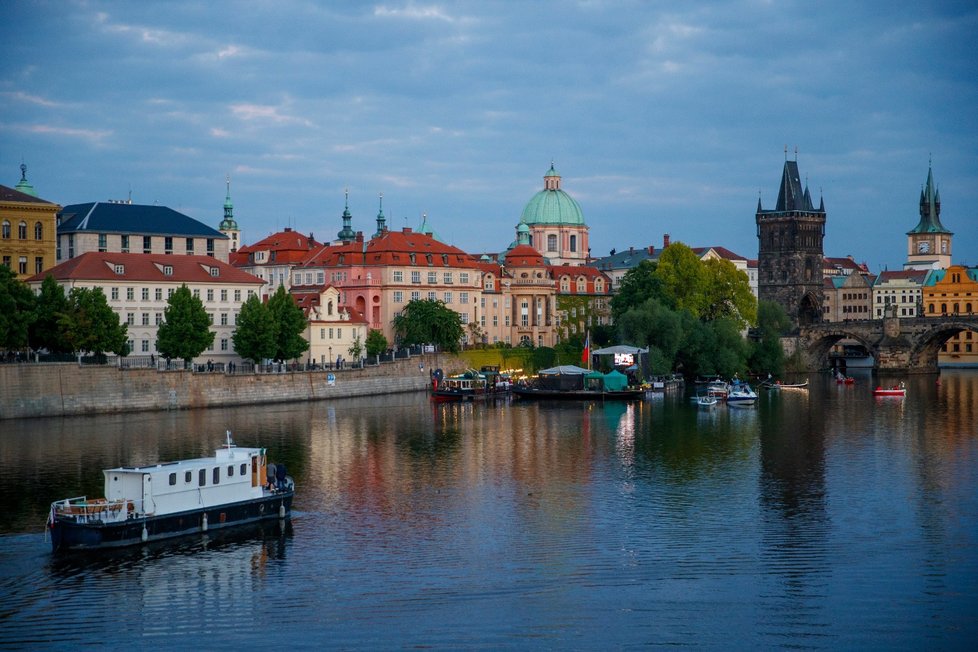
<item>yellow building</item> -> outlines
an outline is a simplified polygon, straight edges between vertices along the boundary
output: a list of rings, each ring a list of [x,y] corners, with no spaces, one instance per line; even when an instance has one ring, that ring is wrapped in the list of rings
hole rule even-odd
[[[21,165],[22,178],[15,189],[0,185],[0,263],[12,269],[21,280],[55,266],[56,242],[56,216],[62,206],[38,198],[33,188],[26,180],[26,165]]]
[[[955,315],[978,315],[978,268],[970,268],[960,265],[952,265],[946,269],[933,270],[928,273],[922,289],[922,302],[925,317],[951,318]],[[945,343],[938,358],[939,366],[952,367],[978,367],[978,333],[966,331],[953,336]]]

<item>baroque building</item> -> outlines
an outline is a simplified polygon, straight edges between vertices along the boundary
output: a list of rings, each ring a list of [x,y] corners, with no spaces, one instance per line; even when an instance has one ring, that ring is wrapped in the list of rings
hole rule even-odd
[[[56,216],[61,207],[38,197],[34,189],[26,180],[26,165],[21,164],[21,181],[13,188],[0,185],[0,263],[11,269],[19,279],[23,280],[32,275],[39,273],[55,265]]]
[[[562,265],[576,265],[585,264],[589,258],[588,227],[585,223],[583,213],[578,203],[561,188],[561,178],[552,164],[544,177],[544,189],[536,193],[525,206],[519,224],[528,226],[529,244],[553,264]]]
[[[824,200],[820,199],[819,208],[814,207],[807,185],[803,188],[796,161],[786,160],[776,206],[773,210],[764,210],[759,197],[755,216],[759,243],[758,254],[758,298],[762,301],[771,301],[780,305],[796,327],[821,320],[823,301],[823,244],[826,216]]]

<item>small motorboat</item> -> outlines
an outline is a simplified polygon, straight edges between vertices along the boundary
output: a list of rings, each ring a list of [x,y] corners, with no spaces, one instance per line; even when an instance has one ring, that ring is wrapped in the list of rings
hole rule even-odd
[[[726,397],[726,401],[728,405],[739,405],[743,406],[754,405],[757,399],[757,394],[747,383],[741,382],[736,382],[731,385]]]
[[[697,406],[702,409],[713,409],[718,403],[717,397],[708,393],[706,394],[701,394],[696,397]]]
[[[887,388],[880,386],[876,387],[873,392],[874,396],[881,397],[905,397],[906,393],[905,383],[901,382],[900,384]]]

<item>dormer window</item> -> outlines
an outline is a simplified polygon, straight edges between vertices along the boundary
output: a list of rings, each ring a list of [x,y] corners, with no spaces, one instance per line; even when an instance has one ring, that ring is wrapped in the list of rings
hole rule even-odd
[[[210,276],[214,277],[218,277],[220,273],[220,269],[219,268],[215,266],[210,268]]]
[[[163,268],[163,274],[166,276],[172,276],[173,274],[173,267],[170,265],[164,265]]]
[[[114,266],[114,270],[117,275],[124,275],[125,273],[125,266],[121,264],[115,264]]]

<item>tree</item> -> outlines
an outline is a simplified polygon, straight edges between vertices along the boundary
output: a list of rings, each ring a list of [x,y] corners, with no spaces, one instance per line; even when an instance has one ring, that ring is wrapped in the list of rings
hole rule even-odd
[[[277,326],[268,308],[256,295],[252,295],[244,303],[238,316],[235,330],[232,336],[235,351],[244,358],[249,359],[258,365],[263,360],[273,358],[277,351]]]
[[[173,293],[168,300],[168,304],[164,311],[164,321],[158,328],[156,349],[165,358],[180,358],[187,362],[191,361],[212,345],[216,334],[210,330],[211,324],[210,318],[200,298],[193,295],[185,283]]]
[[[704,294],[700,317],[708,321],[724,317],[731,318],[738,322],[742,328],[755,323],[757,318],[757,302],[750,288],[747,275],[736,267],[727,259],[709,259],[704,262],[703,290]]]
[[[361,360],[364,350],[364,345],[360,338],[359,333],[357,333],[354,338],[353,342],[349,348],[348,352],[352,359],[358,364]]]
[[[756,334],[757,338],[753,345],[749,363],[750,369],[756,373],[779,375],[784,372],[784,353],[780,338],[791,329],[792,325],[790,320],[781,306],[775,302],[763,301],[758,303]]]
[[[29,330],[34,318],[35,298],[29,287],[17,278],[13,271],[7,265],[0,265],[0,347],[9,350],[23,349],[29,345]]]
[[[101,355],[107,351],[122,355],[128,354],[128,342],[127,325],[120,322],[118,315],[111,309],[101,288],[91,288],[76,287],[71,289],[68,298],[68,312],[62,316],[59,323],[65,337],[65,341],[73,352],[86,351],[96,355]]]
[[[51,353],[71,353],[71,347],[65,340],[60,324],[63,316],[69,312],[69,303],[63,287],[49,274],[42,283],[40,292],[36,299],[35,319],[30,331],[30,338],[32,346],[36,349],[45,349]]]
[[[268,310],[276,326],[276,350],[272,358],[282,361],[297,359],[309,348],[309,343],[302,336],[307,326],[307,322],[303,310],[296,304],[292,295],[285,290],[284,286],[279,286],[276,292],[268,301]]]
[[[620,340],[649,348],[648,358],[650,371],[654,374],[665,374],[673,371],[673,365],[683,341],[683,322],[680,314],[665,307],[656,299],[649,299],[642,305],[632,309],[621,316],[618,323]]]
[[[671,244],[663,250],[659,257],[655,272],[661,286],[661,298],[665,306],[678,311],[686,310],[696,317],[701,317],[705,306],[705,268],[703,263],[687,245],[677,242]]]
[[[394,330],[403,345],[431,343],[436,344],[446,351],[456,353],[460,350],[460,342],[464,332],[459,314],[448,308],[441,301],[426,299],[410,301],[403,310],[393,321]]]
[[[366,352],[368,356],[378,356],[386,351],[389,347],[389,343],[381,330],[375,329],[370,329],[367,335],[365,342]]]
[[[629,310],[642,305],[650,298],[662,299],[662,282],[656,274],[657,266],[656,262],[644,259],[639,265],[629,270],[623,277],[616,293],[611,300],[611,313],[613,321],[617,323],[619,317]]]

